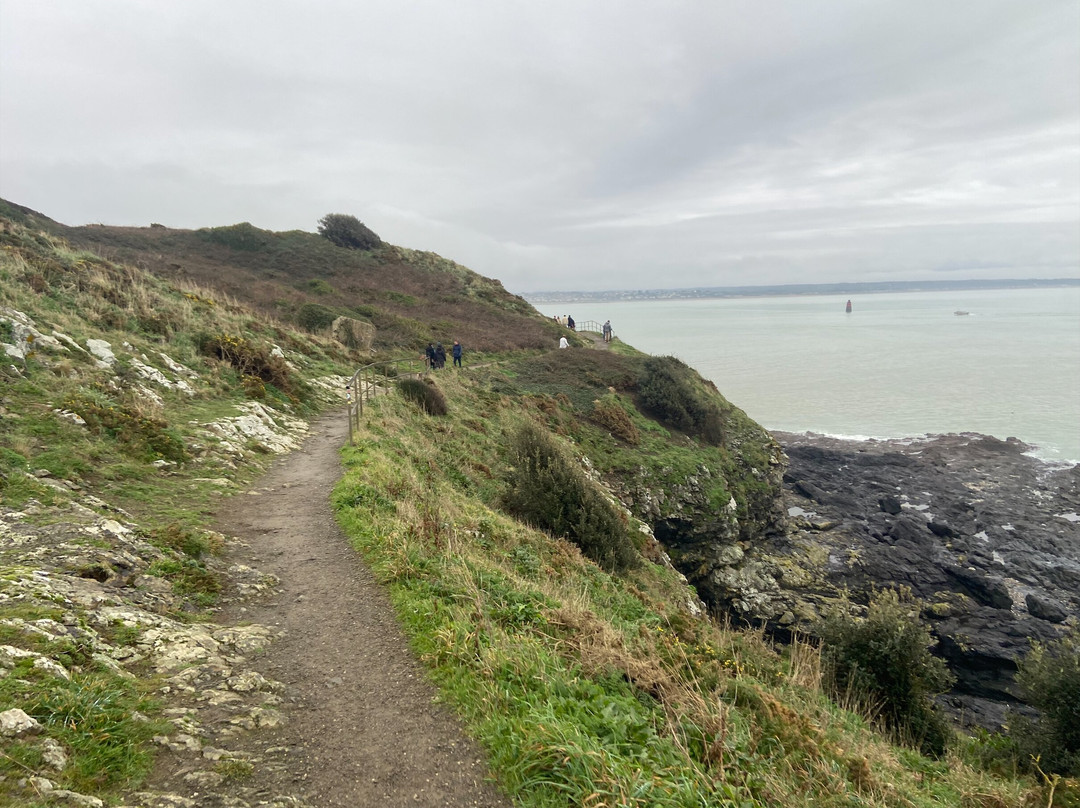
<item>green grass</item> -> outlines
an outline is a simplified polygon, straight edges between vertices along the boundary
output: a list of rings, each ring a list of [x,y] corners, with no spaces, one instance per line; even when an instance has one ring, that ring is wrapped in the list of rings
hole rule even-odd
[[[101,370],[83,351],[41,351],[16,366],[0,368],[5,414],[0,421],[0,497],[5,508],[38,507],[24,519],[30,525],[71,520],[71,504],[86,505],[90,493],[131,516],[101,510],[105,517],[138,522],[144,537],[162,552],[146,572],[167,579],[180,599],[170,615],[181,620],[199,619],[218,600],[221,538],[202,529],[223,495],[253,478],[272,456],[251,451],[243,464],[223,455],[202,425],[237,413],[246,396],[230,363],[199,354],[200,334],[235,334],[249,357],[266,358],[275,343],[288,351],[298,380],[285,391],[272,383],[264,384],[263,401],[292,415],[315,412],[322,406],[302,380],[311,376],[348,373],[347,354],[321,338],[296,333],[202,290],[183,292],[150,276],[69,247],[57,238],[10,226],[0,232],[0,302],[29,315],[44,334],[55,329],[82,344],[90,337],[110,342],[119,359],[115,372]],[[0,583],[6,582],[0,601],[0,642],[43,654],[72,672],[69,681],[21,662],[0,678],[0,710],[18,705],[46,726],[41,737],[0,743],[0,803],[42,804],[31,790],[22,791],[15,783],[34,770],[49,777],[57,787],[99,796],[111,804],[142,782],[153,767],[155,748],[150,739],[172,728],[158,719],[161,707],[149,696],[158,683],[151,677],[122,677],[93,659],[91,646],[75,632],[70,639],[52,640],[25,628],[22,621],[51,620],[95,631],[113,645],[135,645],[143,630],[117,621],[101,627],[78,608],[34,601],[32,569],[22,567],[18,546],[3,545],[5,557]],[[194,370],[193,395],[165,389],[136,376],[130,354],[176,378],[158,354],[163,353]],[[42,767],[45,736],[59,743],[71,761],[63,773]],[[77,413],[88,422],[83,427],[57,414],[62,409]],[[104,535],[87,543],[108,551],[113,545]],[[229,478],[236,486],[226,490],[205,478]],[[243,763],[222,773],[242,778]],[[78,488],[68,491],[56,481],[68,481]],[[152,464],[158,460],[172,461],[161,470]]]
[[[733,631],[678,607],[694,595],[670,569],[646,563],[618,577],[604,572],[571,545],[522,525],[498,510],[508,437],[524,416],[576,436],[566,402],[490,393],[479,381],[460,377],[439,381],[450,402],[450,415],[436,426],[397,396],[383,397],[366,412],[358,445],[343,450],[347,472],[332,497],[340,521],[390,595],[414,648],[440,687],[441,698],[455,709],[485,748],[499,784],[524,808],[585,805],[676,806],[1018,806],[1038,792],[1030,781],[990,774],[953,757],[941,763],[893,746],[857,715],[839,708],[822,692],[817,651],[801,646],[782,655],[757,635]]]
[[[13,371],[3,368],[4,408],[20,417],[0,419],[0,494],[6,507],[65,505],[77,499],[25,474],[41,467],[128,511],[163,554],[149,572],[169,579],[189,604],[181,619],[213,603],[221,584],[214,573],[215,540],[200,530],[225,493],[205,478],[227,477],[240,487],[272,458],[251,451],[243,463],[221,456],[200,425],[234,413],[249,394],[295,414],[318,409],[303,386],[245,383],[244,369],[199,352],[203,335],[230,335],[253,347],[236,361],[280,345],[303,378],[351,370],[348,351],[246,309],[210,286],[180,288],[84,251],[90,241],[165,270],[177,251],[196,277],[233,280],[268,310],[292,317],[312,294],[364,315],[379,329],[379,347],[401,356],[433,339],[463,339],[467,372],[441,372],[437,382],[450,403],[447,415],[434,419],[395,394],[367,409],[358,446],[343,452],[348,471],[332,495],[341,522],[389,593],[414,648],[451,706],[485,747],[499,782],[521,806],[862,806],[998,808],[1046,798],[1030,781],[968,765],[991,757],[990,744],[972,743],[943,763],[892,746],[859,716],[836,707],[820,690],[820,663],[811,648],[778,653],[757,634],[736,632],[686,611],[694,594],[673,570],[646,561],[616,577],[595,566],[571,542],[533,530],[499,510],[509,463],[508,437],[526,421],[543,427],[610,479],[644,467],[657,487],[672,484],[701,461],[720,471],[706,487],[706,500],[716,507],[734,493],[747,516],[768,493],[750,471],[769,461],[769,445],[739,410],[719,404],[729,439],[716,448],[643,416],[634,405],[643,354],[616,340],[609,351],[549,352],[563,331],[492,282],[436,255],[389,247],[371,252],[340,250],[312,233],[271,233],[246,225],[196,232],[110,228],[64,229],[0,202],[14,223],[0,233],[0,302],[32,315],[42,330],[133,345],[135,355],[165,353],[199,372],[194,397],[159,390],[161,405],[139,402],[129,370],[121,389],[95,386],[103,377],[86,354],[32,357]],[[62,659],[74,671],[70,682],[22,666],[0,680],[0,707],[17,704],[40,719],[73,757],[57,785],[111,799],[140,783],[152,764],[151,735],[165,731],[149,693],[153,680],[128,680],[96,666],[85,644],[30,638],[12,624],[0,626],[0,639]],[[588,415],[610,386],[640,438],[634,448]],[[41,748],[31,743],[5,743],[0,769],[5,789],[41,762]],[[53,410],[74,396],[101,418],[97,428],[83,429],[59,418]],[[0,618],[69,619],[53,605],[3,602]],[[137,643],[140,629],[114,624],[97,629],[115,644]],[[251,773],[244,761],[219,762],[219,773],[239,781]],[[161,471],[149,463],[182,445],[174,466]],[[30,575],[22,567],[0,570],[0,578]],[[80,236],[74,247],[57,238],[62,231]]]
[[[80,792],[108,795],[123,787],[138,783],[147,776],[153,763],[152,736],[168,731],[168,724],[152,717],[160,712],[160,707],[149,695],[153,685],[150,681],[121,677],[92,663],[74,648],[58,654],[57,649],[41,646],[40,651],[70,665],[79,664],[83,670],[75,670],[68,680],[34,669],[29,661],[20,661],[8,675],[0,679],[0,708],[16,705],[45,726],[45,735],[59,743],[68,755],[69,764],[63,771],[50,774],[55,786]],[[42,745],[36,739],[6,744],[0,759],[0,776],[9,782],[26,776],[27,770],[41,769]],[[11,617],[12,611],[0,607],[0,617]]]

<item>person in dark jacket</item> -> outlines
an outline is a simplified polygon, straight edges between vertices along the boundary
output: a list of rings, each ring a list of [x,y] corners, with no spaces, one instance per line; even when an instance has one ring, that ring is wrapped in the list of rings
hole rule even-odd
[[[433,344],[429,342],[425,352],[427,362],[429,369],[436,369],[436,350]]]
[[[459,341],[455,340],[452,347],[453,365],[458,367],[462,367],[462,358],[463,350]]]
[[[436,367],[441,369],[445,366],[446,352],[441,342],[436,345],[435,351],[436,361]]]
[[[567,315],[567,327],[571,330],[576,330],[576,324],[572,316]]]

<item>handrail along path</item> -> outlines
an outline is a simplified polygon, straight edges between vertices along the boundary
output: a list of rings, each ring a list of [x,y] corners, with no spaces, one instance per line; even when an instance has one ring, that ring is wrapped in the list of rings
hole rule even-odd
[[[410,376],[421,378],[427,370],[424,359],[420,358],[382,360],[361,367],[355,371],[346,386],[349,426],[349,442],[354,443],[354,434],[359,428],[360,419],[363,413],[364,403],[386,392],[395,379]]]

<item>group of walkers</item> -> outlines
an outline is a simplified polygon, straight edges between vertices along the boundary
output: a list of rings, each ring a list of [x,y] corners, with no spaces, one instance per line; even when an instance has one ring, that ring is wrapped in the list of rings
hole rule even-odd
[[[446,350],[441,342],[433,344],[430,341],[425,351],[425,361],[429,369],[439,369],[444,368],[447,355]],[[462,359],[463,349],[459,341],[455,340],[452,347],[451,353],[453,361],[453,365],[457,367],[462,367]]]
[[[576,324],[573,318],[569,314],[564,316],[553,316],[552,319],[560,324],[565,326],[571,330],[576,330]],[[613,330],[609,319],[603,325],[601,330],[604,342],[611,342],[613,338]],[[560,338],[559,344],[559,348],[570,348],[568,339],[565,336]]]

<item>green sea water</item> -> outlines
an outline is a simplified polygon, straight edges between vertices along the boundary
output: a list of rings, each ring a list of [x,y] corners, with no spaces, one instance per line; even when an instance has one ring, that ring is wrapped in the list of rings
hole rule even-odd
[[[845,313],[846,296],[804,296],[652,301],[534,304],[547,315],[570,314],[579,322],[611,320],[616,336],[650,354],[677,356],[714,382],[729,400],[769,429],[797,432],[809,431],[855,438],[891,438],[955,432],[978,432],[1003,438],[1014,436],[1036,446],[1035,455],[1048,460],[1080,462],[1080,287],[873,294],[851,297],[852,313]]]

